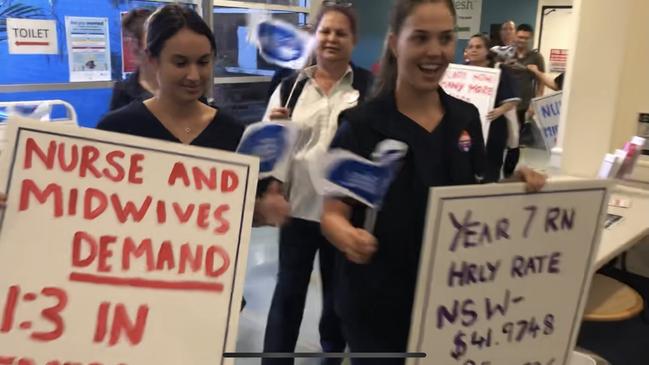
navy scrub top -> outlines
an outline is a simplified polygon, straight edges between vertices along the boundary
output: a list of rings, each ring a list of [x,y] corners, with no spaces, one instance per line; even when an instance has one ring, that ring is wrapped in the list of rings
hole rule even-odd
[[[113,88],[111,99],[109,107],[109,112],[126,106],[135,101],[144,101],[155,96],[142,87],[139,82],[139,76],[140,72],[139,69],[129,75],[125,80],[116,82]],[[205,104],[209,104],[205,96],[202,96],[198,99]]]
[[[378,248],[369,264],[359,265],[347,260],[341,252],[337,254],[335,281],[336,310],[343,320],[358,323],[392,322],[397,327],[409,326],[418,269],[420,251],[423,235],[429,187],[479,183],[484,175],[485,163],[484,143],[478,110],[473,105],[450,96],[439,87],[440,98],[446,113],[436,129],[430,132],[397,110],[394,94],[385,95],[348,110],[341,115],[341,125],[330,148],[342,148],[369,159],[376,145],[384,139],[394,139],[406,143],[409,149],[399,173],[390,187],[376,221],[374,234],[378,241]],[[359,204],[353,204],[351,223],[357,227],[363,227],[365,208]]]
[[[109,113],[103,117],[97,125],[98,129],[144,137],[175,142],[181,143],[155,116],[141,101],[134,101],[124,107]],[[219,149],[229,151],[235,151],[243,134],[244,126],[228,115],[219,110],[210,123],[189,145]]]
[[[517,91],[515,87],[516,86],[515,79],[511,76],[511,72],[508,68],[500,67],[501,71],[499,84],[498,84],[495,102],[496,107],[501,105],[506,102],[516,100],[520,101],[521,98]],[[503,116],[498,118],[502,118],[506,121]]]

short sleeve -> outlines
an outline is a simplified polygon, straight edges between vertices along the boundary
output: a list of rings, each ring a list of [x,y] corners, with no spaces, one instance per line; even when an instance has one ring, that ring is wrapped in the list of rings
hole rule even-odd
[[[330,145],[330,149],[343,149],[363,157],[368,157],[361,148],[361,142],[358,137],[359,135],[356,131],[353,124],[345,118],[344,113],[339,116],[339,126],[333,139]]]
[[[109,107],[109,111],[113,111],[122,107],[128,105],[131,100],[129,96],[127,95],[124,82],[118,80],[113,87],[111,99]]]
[[[563,89],[563,85],[565,73],[560,73],[554,80],[554,81],[558,88],[558,90],[562,90]]]
[[[127,118],[129,113],[125,112],[126,107],[125,109],[118,109],[117,111],[109,112],[108,114],[101,118],[96,127],[96,129],[113,132],[125,133],[124,125],[125,124],[121,121]]]
[[[536,64],[538,68],[541,72],[546,72],[544,59],[541,53],[536,53],[537,57],[537,61]]]
[[[501,105],[507,102],[514,101],[519,101],[521,100],[520,96],[515,87],[515,82],[510,73],[509,70],[505,68],[501,68],[501,73],[497,91],[496,102],[497,105]]]
[[[354,136],[350,125],[348,121],[342,118],[340,122],[340,126],[337,130],[335,135],[330,145],[330,149],[340,148],[349,150],[351,145],[353,144]]]

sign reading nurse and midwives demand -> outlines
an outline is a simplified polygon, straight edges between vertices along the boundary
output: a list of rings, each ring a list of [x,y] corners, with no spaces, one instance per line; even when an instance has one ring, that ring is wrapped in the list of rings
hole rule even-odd
[[[233,153],[94,130],[54,126],[43,123],[23,121],[9,126],[10,143],[3,153],[1,185],[7,195],[7,205],[0,225],[0,364],[18,365],[57,364],[131,365],[150,364],[233,364],[234,359],[224,359],[224,352],[234,352],[257,179],[258,159]]]
[[[525,193],[523,184],[495,184],[480,186],[437,188],[431,190],[426,230],[424,234],[408,350],[417,353],[427,353],[427,359],[410,359],[408,365],[436,364],[441,365],[568,365],[576,340],[587,295],[608,201],[606,181],[548,182],[540,193]]]

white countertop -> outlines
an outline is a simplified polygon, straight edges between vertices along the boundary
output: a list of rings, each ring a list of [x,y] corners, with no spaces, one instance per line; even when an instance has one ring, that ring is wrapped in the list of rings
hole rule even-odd
[[[616,185],[611,191],[611,195],[622,197],[631,200],[630,208],[608,207],[609,213],[623,216],[623,219],[609,228],[603,230],[599,249],[596,258],[595,264],[596,268],[600,268],[612,259],[630,248],[644,238],[649,235],[649,191],[642,189]]]
[[[608,207],[608,213],[624,216],[622,220],[616,223],[607,229],[603,228],[599,249],[596,256],[595,263],[595,269],[599,269],[615,257],[626,251],[641,240],[649,235],[649,190],[645,189],[622,185],[618,183],[610,189],[610,196],[631,200],[630,208]],[[565,175],[552,175],[549,180],[552,181],[567,181],[582,180],[583,178]]]

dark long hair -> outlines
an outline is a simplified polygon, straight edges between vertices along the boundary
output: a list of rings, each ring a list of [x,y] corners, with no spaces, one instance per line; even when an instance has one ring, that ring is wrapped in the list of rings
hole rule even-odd
[[[124,17],[122,20],[122,28],[125,34],[129,35],[135,39],[136,39],[139,47],[144,47],[143,40],[144,31],[145,23],[148,18],[153,12],[151,9],[145,8],[136,8],[130,10]]]
[[[182,29],[187,28],[198,34],[203,35],[209,40],[213,54],[216,54],[216,43],[213,34],[208,26],[198,14],[194,10],[175,4],[168,4],[156,10],[149,18],[147,22],[147,50],[150,57],[158,58],[167,40],[172,37]]]
[[[396,58],[390,49],[387,39],[390,33],[395,35],[399,35],[402,29],[404,22],[417,6],[428,3],[443,3],[447,6],[456,21],[456,11],[452,0],[396,0],[391,13],[388,34],[386,38],[380,64],[380,71],[376,81],[374,94],[379,95],[391,92],[395,89],[398,74],[397,67],[397,62]]]

